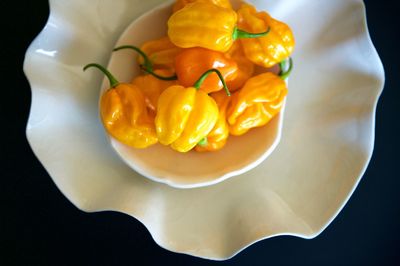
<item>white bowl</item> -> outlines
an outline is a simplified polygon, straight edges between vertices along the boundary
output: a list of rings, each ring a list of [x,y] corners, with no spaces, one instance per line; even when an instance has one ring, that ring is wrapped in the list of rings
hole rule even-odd
[[[187,153],[179,153],[164,145],[157,144],[145,149],[135,149],[124,144],[110,136],[111,144],[120,157],[133,169],[147,178],[179,188],[192,188],[215,184],[233,176],[239,175],[254,168],[270,155],[277,145],[280,139],[283,119],[283,110],[265,126],[252,130],[248,133],[239,137],[229,137],[226,146],[218,152],[206,152],[202,153],[191,151]],[[146,13],[131,23],[123,33],[117,42],[116,46],[127,45],[141,46],[146,41],[167,36],[167,22],[172,12],[172,6],[169,2]],[[137,54],[130,49],[111,53],[111,58],[107,68],[122,82],[129,82],[136,76],[141,74],[136,61]],[[104,78],[100,94],[104,93],[110,86],[108,79]]]
[[[27,128],[27,137],[33,150],[59,188],[78,208],[89,212],[107,210],[119,211],[128,214],[142,222],[159,245],[169,250],[212,259],[224,259],[229,258],[256,241],[278,235],[291,235],[307,238],[315,237],[334,219],[352,194],[367,166],[373,150],[374,138],[375,108],[383,86],[384,76],[382,65],[368,35],[363,2],[359,0],[305,0],[301,1],[283,0],[260,0],[251,2],[292,26],[297,42],[294,56],[296,65],[291,77],[281,141],[273,153],[257,167],[246,173],[212,186],[193,189],[178,189],[148,180],[123,163],[110,146],[98,116],[98,99],[102,76],[100,72],[82,72],[82,66],[89,62],[96,62],[106,65],[111,51],[122,32],[134,19],[164,1],[156,0],[143,1],[132,0],[98,1],[95,9],[91,1],[72,0],[66,1],[50,0],[50,18],[44,29],[27,51],[24,68],[32,88],[32,106]]]

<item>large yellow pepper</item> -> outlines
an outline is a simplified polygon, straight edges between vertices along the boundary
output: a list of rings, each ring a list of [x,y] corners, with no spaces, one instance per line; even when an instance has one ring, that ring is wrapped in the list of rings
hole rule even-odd
[[[140,75],[133,79],[132,83],[141,89],[145,96],[146,100],[146,104],[149,109],[155,114],[157,107],[158,98],[162,91],[171,86],[177,83],[177,77],[170,70],[166,69],[160,69],[154,70],[154,63],[148,56],[144,51],[135,46],[125,45],[126,46],[121,46],[114,49],[116,51],[123,49],[131,49],[139,53],[142,62],[141,67],[146,73],[145,75]]]
[[[175,150],[181,152],[186,152],[192,149],[199,142],[208,135],[213,128],[218,119],[218,107],[214,99],[204,92],[199,89],[202,83],[209,73],[215,72],[223,79],[218,70],[212,69],[205,72],[194,85],[193,87],[185,88],[184,86],[176,85],[167,88],[159,97],[157,114],[155,120],[157,134],[160,144],[169,145]]]
[[[237,64],[238,68],[238,69],[236,77],[232,80],[227,80],[226,82],[230,91],[235,91],[242,87],[247,80],[252,76],[253,76],[255,67],[253,63],[245,56],[242,46],[240,42],[235,42],[228,52],[226,53],[226,57],[233,59]]]
[[[162,38],[145,42],[140,48],[147,56],[150,61],[152,62],[154,69],[166,69],[174,71],[174,60],[176,56],[180,53],[182,49],[173,44],[167,36]],[[139,64],[144,64],[144,60],[143,57],[139,57],[138,60]]]
[[[199,143],[195,148],[195,150],[200,152],[207,151],[215,151],[219,150],[224,147],[226,143],[229,136],[229,128],[226,119],[226,111],[228,106],[230,102],[230,98],[224,91],[221,91],[210,94],[217,104],[219,109],[219,114],[218,119],[214,127],[204,140],[199,142]]]
[[[226,8],[232,8],[231,4],[229,0],[177,0],[173,6],[173,13],[174,13],[186,6],[188,4],[192,3],[196,1],[203,1],[210,2],[218,6],[220,6]]]
[[[284,23],[274,19],[270,15],[265,12],[257,12],[254,6],[247,4],[242,4],[242,5],[237,12],[238,16],[238,26],[243,29],[250,32],[257,32],[270,29],[270,32],[265,36],[255,39],[241,39],[246,56],[253,62],[258,65],[265,67],[270,67],[290,56],[294,50],[295,42],[293,34],[289,26]]]
[[[120,83],[114,78],[110,72],[100,65],[96,64],[89,64],[84,67],[84,70],[90,67],[97,67],[107,76],[110,82],[111,88],[106,91],[101,97],[100,106],[100,113],[103,125],[109,134],[121,142],[129,146],[136,148],[145,148],[158,142],[154,124],[154,118],[148,113],[145,102],[145,97],[142,92],[138,87],[131,84],[124,83]]]
[[[184,48],[201,47],[216,51],[227,52],[235,40],[239,38],[257,38],[267,34],[268,30],[258,33],[250,33],[237,29],[237,15],[234,10],[218,6],[208,1],[195,1],[195,2],[188,4],[183,8],[171,15],[168,21],[168,35],[170,39],[176,46]]]
[[[227,112],[227,122],[228,120],[230,134],[238,136],[242,135],[252,128],[260,127],[268,123],[275,115],[279,113],[282,107],[288,91],[284,80],[288,76],[292,69],[292,60],[290,59],[289,69],[286,71],[282,71],[284,64],[281,64],[281,71],[279,76],[270,72],[264,73],[250,78],[245,84],[243,88],[233,94],[232,97],[230,106]]]

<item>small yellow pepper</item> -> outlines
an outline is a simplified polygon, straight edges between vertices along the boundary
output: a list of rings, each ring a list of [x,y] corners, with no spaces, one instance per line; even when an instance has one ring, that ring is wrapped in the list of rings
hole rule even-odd
[[[240,42],[235,42],[231,48],[226,54],[226,57],[233,59],[237,64],[238,68],[237,74],[235,78],[232,80],[227,80],[226,82],[230,91],[235,91],[242,87],[247,80],[252,76],[253,76],[255,67],[253,63],[245,56],[242,46]]]
[[[140,48],[147,56],[150,61],[152,62],[154,69],[166,69],[174,71],[174,60],[177,54],[179,54],[182,49],[176,46],[171,42],[167,36],[162,38],[145,42]],[[138,60],[139,64],[145,63],[143,57],[139,57]]]
[[[290,65],[288,71],[282,71],[283,62],[281,65],[281,72],[279,76],[270,72],[265,73],[252,77],[245,83],[244,87],[232,95],[231,103],[227,112],[227,122],[228,120],[230,134],[237,136],[242,135],[252,128],[260,127],[268,123],[275,115],[279,113],[282,107],[288,91],[284,80],[289,74],[292,69],[292,61],[290,58]]]
[[[290,56],[294,50],[295,42],[293,34],[289,26],[282,22],[274,19],[266,12],[257,12],[254,6],[247,4],[242,4],[242,5],[237,12],[238,16],[238,26],[243,29],[250,32],[257,32],[270,29],[268,35],[255,39],[241,39],[246,56],[255,64],[265,67],[270,67]]]
[[[140,75],[133,79],[132,83],[141,89],[145,96],[146,100],[146,104],[149,109],[155,114],[157,107],[158,98],[161,93],[167,88],[173,85],[177,84],[177,77],[170,70],[166,69],[161,69],[153,70],[154,66],[154,62],[150,60],[147,54],[142,50],[135,46],[125,45],[126,46],[121,46],[114,49],[116,51],[123,49],[131,49],[135,51],[139,54],[142,61],[141,68],[147,73],[144,75]]]
[[[96,64],[89,64],[84,67],[85,70],[90,67],[97,67],[106,75],[110,82],[111,88],[106,91],[101,97],[100,106],[100,113],[103,125],[109,134],[121,142],[129,146],[136,148],[145,148],[158,142],[154,124],[154,118],[148,113],[145,102],[145,98],[142,92],[138,87],[131,84],[124,83],[120,83],[114,78],[110,72],[100,65]]]
[[[199,89],[205,78],[212,72],[216,72],[223,81],[222,76],[218,70],[212,69],[205,72],[194,85],[193,87],[185,88],[184,86],[176,85],[167,88],[159,97],[157,114],[155,120],[157,135],[160,143],[164,145],[169,145],[175,150],[181,152],[186,152],[192,149],[199,142],[208,135],[213,128],[218,119],[218,107],[214,99]],[[226,85],[223,80],[226,89]]]
[[[223,91],[221,91],[210,94],[217,104],[219,109],[219,114],[218,119],[214,127],[204,140],[199,142],[199,144],[194,149],[199,152],[208,151],[215,151],[219,150],[224,147],[226,143],[229,136],[229,128],[226,119],[226,110],[228,106],[230,101],[230,97]]]
[[[218,6],[208,1],[197,1],[188,4],[183,8],[171,15],[168,21],[168,35],[171,41],[177,46],[182,48],[201,47],[216,51],[225,52],[229,50],[235,40],[239,38],[257,38],[267,34],[269,30],[259,33],[250,33],[240,30],[236,27],[237,21],[237,15],[234,10]]]
[[[188,4],[192,3],[196,1],[201,1],[210,2],[218,6],[220,6],[226,8],[233,9],[229,0],[177,0],[173,6],[173,13],[174,13],[186,6]]]

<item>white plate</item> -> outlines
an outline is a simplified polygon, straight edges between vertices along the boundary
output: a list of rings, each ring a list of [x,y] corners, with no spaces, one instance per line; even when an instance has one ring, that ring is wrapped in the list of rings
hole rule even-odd
[[[24,68],[32,88],[32,106],[27,128],[27,137],[35,153],[62,192],[79,208],[86,211],[114,210],[129,214],[141,221],[148,229],[156,242],[165,249],[212,259],[227,259],[258,240],[278,235],[293,235],[305,238],[315,237],[331,222],[349,198],[366,168],[373,150],[375,109],[384,81],[383,67],[368,35],[363,2],[359,0],[304,0],[300,1],[282,0],[260,0],[251,2],[292,26],[297,42],[294,58],[296,65],[291,78],[281,142],[270,157],[253,170],[210,187],[181,190],[148,180],[133,171],[121,161],[109,145],[98,117],[98,90],[103,78],[100,72],[82,73],[82,66],[89,62],[107,64],[110,52],[121,33],[133,19],[163,1],[116,0],[110,1],[50,0],[51,15],[45,28],[27,51]]]

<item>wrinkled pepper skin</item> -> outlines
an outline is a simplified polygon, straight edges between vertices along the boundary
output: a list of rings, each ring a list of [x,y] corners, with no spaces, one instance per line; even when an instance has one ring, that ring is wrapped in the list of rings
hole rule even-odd
[[[145,97],[141,90],[138,87],[131,84],[121,84],[108,90],[102,95],[100,103],[100,111],[103,124],[109,134],[121,142],[129,146],[136,148],[145,148],[156,143],[157,141],[157,137],[154,125],[154,118],[148,113],[145,102]]]
[[[246,57],[241,44],[239,41],[236,41],[226,54],[227,57],[235,61],[238,67],[237,76],[232,80],[226,80],[228,87],[231,92],[237,90],[242,87],[249,78],[253,76],[255,68],[254,64]]]
[[[237,12],[238,16],[238,27],[249,32],[258,32],[270,28],[270,32],[265,36],[259,38],[249,39],[240,39],[247,57],[255,64],[265,67],[270,67],[290,56],[294,50],[295,40],[292,32],[289,26],[284,23],[274,19],[266,12],[257,12],[254,6],[247,4],[242,4],[242,5]]]
[[[230,102],[230,97],[226,95],[225,91],[219,91],[210,95],[216,102],[219,109],[219,114],[218,119],[214,127],[211,132],[207,136],[207,141],[206,145],[196,145],[195,150],[199,152],[210,151],[215,151],[219,150],[224,147],[226,143],[229,136],[229,128],[226,119],[226,114],[227,108]]]
[[[285,98],[288,92],[285,81],[273,73],[268,72],[252,77],[247,81],[242,89],[233,94],[227,114],[227,122],[228,120],[230,134],[237,136],[242,135],[252,128],[256,127],[260,127],[268,123],[275,115],[279,113],[284,103]]]
[[[152,62],[154,69],[166,69],[174,71],[174,60],[178,53],[179,54],[182,49],[176,46],[171,42],[167,36],[162,38],[145,42],[140,48],[148,57],[148,59]],[[141,57],[138,57],[138,63],[143,64],[145,60]]]
[[[188,88],[179,85],[175,85],[166,89],[159,97],[157,114],[155,120],[157,135],[160,143],[164,145],[169,145],[175,150],[181,152],[187,152],[193,148],[201,140],[208,135],[213,128],[218,119],[218,107],[214,100],[204,92],[193,87]]]
[[[226,8],[233,9],[229,0],[177,0],[173,6],[173,13],[174,13],[186,6],[188,4],[192,3],[196,1],[200,1],[213,3],[215,5]]]
[[[236,78],[238,69],[237,63],[232,59],[227,58],[223,53],[203,48],[198,47],[185,49],[179,54],[178,54],[175,60],[175,70],[180,84],[187,87],[191,86],[195,83],[199,76],[209,69],[214,68],[220,71],[225,81],[228,82]],[[223,84],[216,73],[212,73],[205,79],[200,88],[203,92],[209,93],[221,90],[223,88]]]
[[[210,2],[196,1],[195,2],[188,4],[183,8],[173,14],[168,21],[168,35],[170,39],[176,46],[184,48],[197,47],[201,47],[216,51],[226,52],[233,45],[233,33],[236,26],[237,20],[236,12],[231,9],[220,7]]]
[[[132,84],[136,86],[141,89],[145,96],[146,105],[153,114],[155,114],[157,110],[158,99],[161,93],[167,88],[173,85],[177,84],[177,81],[173,81],[161,80],[149,74],[141,75],[133,79]],[[172,72],[168,70],[163,70],[155,70],[154,72],[159,75],[164,76],[168,76],[172,74]]]

